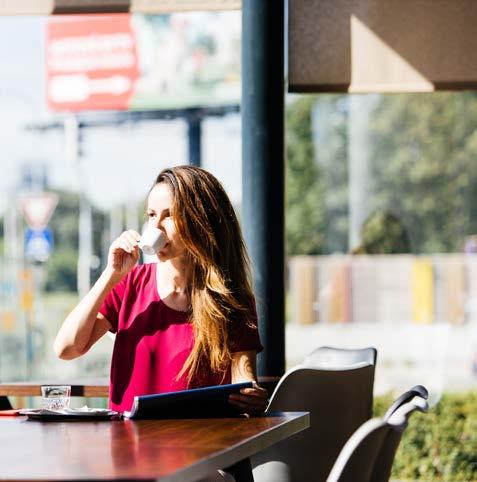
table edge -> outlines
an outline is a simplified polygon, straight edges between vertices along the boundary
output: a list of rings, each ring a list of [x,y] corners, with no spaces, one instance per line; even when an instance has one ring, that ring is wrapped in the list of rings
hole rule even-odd
[[[228,467],[244,459],[251,457],[261,451],[285,439],[310,427],[310,412],[275,412],[267,416],[274,417],[286,417],[295,416],[291,419],[285,420],[279,425],[270,428],[260,435],[260,449],[256,450],[257,439],[254,437],[245,440],[225,450],[220,451],[215,455],[198,462],[192,466],[185,468],[174,473],[158,479],[162,482],[182,482],[185,480],[198,480],[207,476],[217,470]]]

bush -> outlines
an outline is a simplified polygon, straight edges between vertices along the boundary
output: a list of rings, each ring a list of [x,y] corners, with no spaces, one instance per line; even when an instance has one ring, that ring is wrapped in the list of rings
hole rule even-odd
[[[411,416],[409,424],[404,434],[393,465],[392,478],[403,480],[417,480],[454,482],[463,481],[477,481],[477,391],[457,394],[445,394],[437,405],[426,414],[416,413]],[[394,398],[390,394],[382,397],[376,397],[374,409],[375,416],[382,416]]]

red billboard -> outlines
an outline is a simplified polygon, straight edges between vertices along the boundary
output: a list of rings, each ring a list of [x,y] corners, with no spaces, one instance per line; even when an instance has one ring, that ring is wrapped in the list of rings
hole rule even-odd
[[[101,110],[105,109],[124,110],[129,108],[134,91],[134,85],[139,75],[136,40],[129,14],[113,14],[111,15],[84,15],[55,17],[48,21],[46,39],[46,54],[47,92],[48,106],[53,110],[62,111]]]

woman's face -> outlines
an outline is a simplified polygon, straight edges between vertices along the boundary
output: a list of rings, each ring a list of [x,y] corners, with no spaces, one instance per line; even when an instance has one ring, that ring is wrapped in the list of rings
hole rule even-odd
[[[182,256],[186,254],[186,250],[181,241],[179,234],[176,229],[172,214],[173,199],[171,190],[167,184],[163,183],[158,183],[151,191],[148,197],[147,208],[147,213],[149,224],[162,230],[166,237],[166,243],[162,249],[157,253],[158,258],[162,261]]]

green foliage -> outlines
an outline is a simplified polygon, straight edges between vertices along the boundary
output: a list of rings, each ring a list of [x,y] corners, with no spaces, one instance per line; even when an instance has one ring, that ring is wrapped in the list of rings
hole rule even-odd
[[[352,252],[356,254],[387,254],[410,253],[410,243],[407,231],[398,218],[388,213],[379,212],[375,212],[364,221],[361,231],[361,237],[362,241],[361,246]]]
[[[50,221],[50,227],[53,232],[55,248],[50,258],[46,264],[47,273],[45,283],[45,291],[76,291],[77,281],[78,237],[79,201],[79,197],[77,193],[68,191],[56,191],[59,196],[59,201],[57,206]]]
[[[348,176],[347,143],[347,111],[346,96],[340,95],[303,96],[288,105],[286,134],[287,146],[286,190],[287,188],[286,233],[288,254],[323,254],[335,252],[346,252],[348,248]]]
[[[55,244],[60,250],[66,248],[78,250],[78,229],[79,207],[79,197],[76,192],[66,191],[56,191],[59,197],[59,201],[50,221],[50,227],[53,232]]]
[[[475,161],[477,150],[477,95],[473,93],[434,93],[428,94],[381,95],[371,117],[370,133],[373,150],[370,162],[374,191],[371,201],[372,208],[394,213],[410,230],[412,251],[416,253],[461,251],[466,236],[477,231],[477,167]]]
[[[392,478],[400,480],[450,481],[455,482],[477,480],[477,391],[457,394],[445,394],[437,405],[426,414],[416,413],[411,416],[409,424],[404,434],[393,465]],[[389,395],[381,397],[376,397],[374,408],[375,416],[382,416],[394,398]]]
[[[59,203],[51,219],[50,224],[54,236],[55,248],[50,258],[46,264],[47,273],[45,285],[46,291],[76,291],[77,281],[78,237],[79,203],[79,197],[78,193],[67,191],[57,191],[59,198]],[[104,229],[105,219],[105,214],[97,210],[93,210],[92,216],[93,232],[93,253],[101,254],[102,244],[102,234]]]
[[[47,273],[45,283],[45,291],[59,291],[74,292],[77,288],[77,265],[78,253],[76,249],[60,248],[59,249],[55,249],[47,263]]]
[[[317,164],[314,159],[311,126],[311,110],[316,97],[303,97],[289,105],[287,112],[287,126],[286,133],[287,139],[286,188],[286,229],[287,249],[288,255],[305,254],[321,254],[323,249],[323,208],[321,179]]]
[[[426,253],[462,251],[466,237],[477,232],[477,94],[472,92],[376,95],[368,97],[372,107],[368,131],[369,153],[369,212],[387,213],[398,218],[408,233],[410,249],[399,248],[400,252]],[[348,131],[349,127],[348,106],[349,96],[341,95],[302,96],[287,106],[287,238],[289,254],[322,254],[348,251]]]
[[[324,254],[339,252],[344,253],[348,251],[348,205],[349,201],[348,184],[348,99],[346,95],[327,94],[318,96],[312,110],[312,120],[315,157],[320,170],[322,198],[324,217]]]

